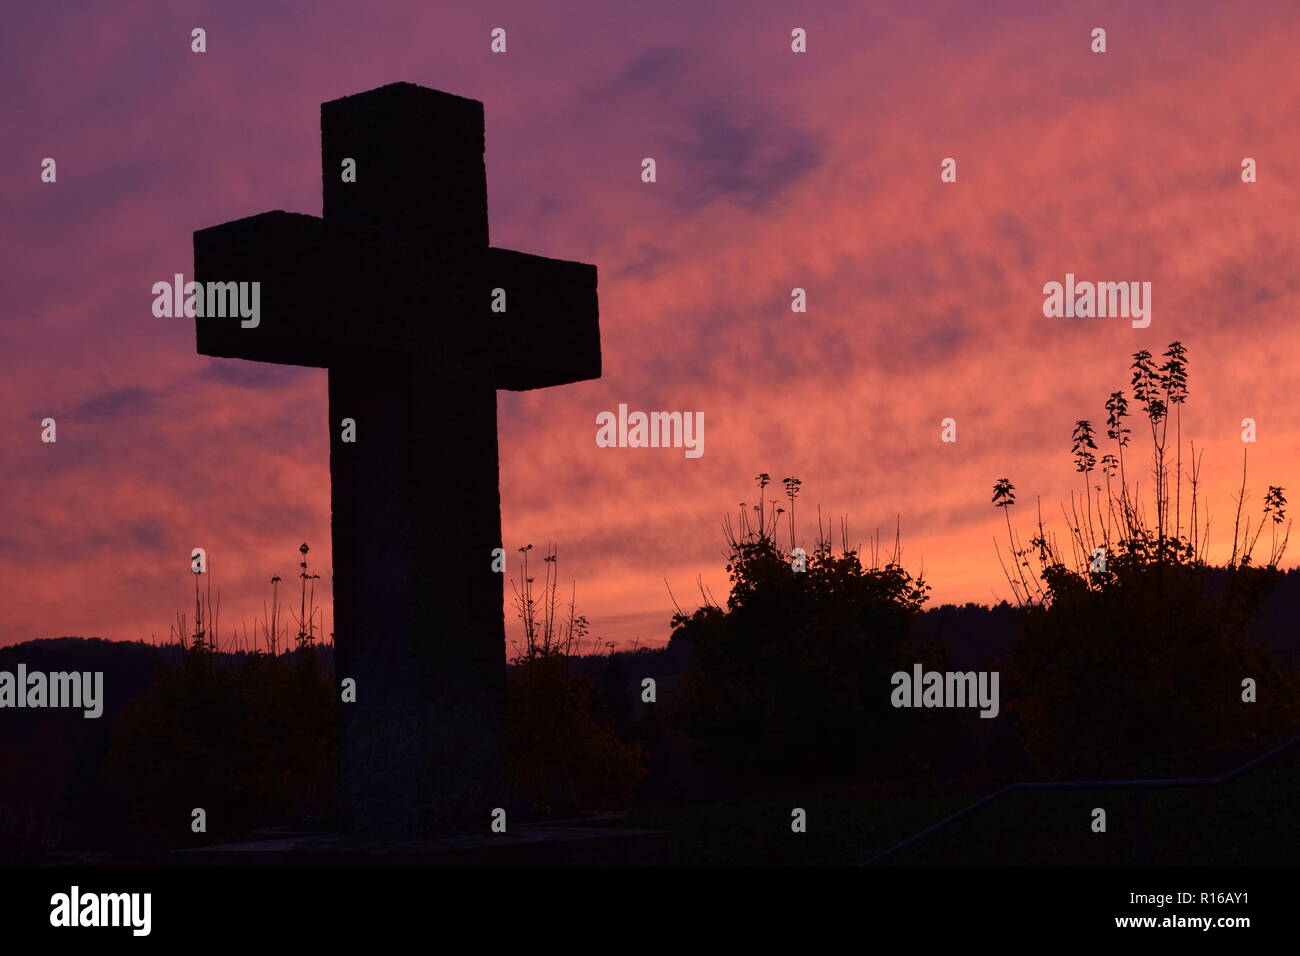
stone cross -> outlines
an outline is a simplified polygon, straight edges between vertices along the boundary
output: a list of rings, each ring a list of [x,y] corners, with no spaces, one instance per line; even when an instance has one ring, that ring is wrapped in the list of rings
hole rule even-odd
[[[324,218],[273,211],[194,232],[195,280],[205,282],[260,281],[260,322],[248,328],[237,318],[196,318],[199,354],[328,368],[336,676],[356,680],[356,703],[339,703],[339,760],[343,799],[352,829],[370,832],[488,830],[494,808],[505,805],[503,714],[505,676],[502,574],[492,569],[492,552],[501,542],[495,390],[524,390],[598,378],[601,370],[595,266],[489,247],[482,103],[411,84],[397,83],[321,105]],[[355,421],[355,441],[344,441],[343,419]],[[343,181],[347,159],[354,162],[354,181]]]

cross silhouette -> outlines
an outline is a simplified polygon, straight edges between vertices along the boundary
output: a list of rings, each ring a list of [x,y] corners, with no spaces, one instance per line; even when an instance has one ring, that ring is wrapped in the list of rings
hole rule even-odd
[[[505,672],[502,574],[492,571],[492,549],[501,545],[495,389],[523,390],[597,378],[601,370],[595,266],[488,247],[483,103],[407,83],[398,83],[321,104],[324,218],[273,211],[194,232],[195,280],[261,282],[261,321],[247,329],[236,319],[196,318],[199,354],[328,368],[336,675],[356,680],[356,703],[340,703],[339,754],[342,794],[352,828],[371,832],[487,828],[493,808],[504,805],[502,722]],[[343,441],[343,419],[355,421],[355,442]],[[347,159],[355,162],[355,182],[343,181]]]

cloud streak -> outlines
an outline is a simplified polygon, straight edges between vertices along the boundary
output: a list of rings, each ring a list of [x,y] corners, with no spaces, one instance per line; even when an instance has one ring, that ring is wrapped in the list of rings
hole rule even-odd
[[[192,230],[272,208],[320,214],[319,102],[402,78],[484,100],[493,244],[599,265],[605,375],[598,381],[499,398],[505,549],[554,541],[596,633],[619,642],[662,643],[673,603],[697,601],[696,577],[723,598],[721,517],[755,496],[754,474],[802,477],[800,539],[810,541],[818,503],[827,519],[847,515],[855,542],[901,525],[906,562],[924,566],[939,601],[1010,597],[991,546],[1001,517],[988,503],[992,481],[1007,475],[1051,517],[1078,485],[1067,458],[1073,421],[1102,418],[1105,395],[1127,385],[1129,354],[1180,339],[1191,349],[1191,397],[1183,427],[1206,453],[1207,503],[1221,517],[1231,506],[1243,416],[1260,421],[1260,442],[1250,448],[1253,498],[1271,484],[1295,487],[1299,434],[1291,315],[1297,307],[1300,134],[1294,130],[1291,49],[1300,14],[1285,3],[1260,3],[1227,19],[1209,2],[1055,11],[1033,4],[940,3],[931,10],[866,11],[845,3],[806,12],[809,54],[790,54],[787,5],[681,5],[619,12],[585,2],[561,23],[520,2],[494,11],[510,31],[510,54],[487,53],[489,23],[476,14],[400,2],[362,23],[351,5],[323,1],[307,16],[262,6],[206,12],[210,53],[188,53],[189,20],[137,2],[102,10],[16,12],[0,43],[0,79],[14,95],[7,172],[12,211],[0,240],[8,313],[0,334],[0,495],[5,517],[0,535],[0,644],[56,634],[161,635],[187,600],[189,549],[208,548],[231,624],[259,616],[272,573],[290,578],[303,539],[328,582],[329,493],[324,372],[197,357],[192,323],[151,316],[151,283],[192,269]],[[1156,318],[1146,331],[1122,321],[1044,319],[1041,287],[1065,274],[1152,281]],[[704,411],[708,451],[697,461],[671,449],[597,449],[595,414],[618,406]],[[1111,53],[1087,52],[1094,20],[1109,28]],[[1260,182],[1247,186],[1236,175],[1242,156],[1259,160]],[[58,158],[58,184],[37,181],[41,157]],[[57,445],[39,442],[43,416],[60,419]],[[639,182],[642,157],[659,160],[659,183]],[[939,183],[939,160],[957,158],[958,183]],[[808,313],[790,312],[791,288],[807,290]],[[945,417],[958,420],[957,444],[938,441]]]

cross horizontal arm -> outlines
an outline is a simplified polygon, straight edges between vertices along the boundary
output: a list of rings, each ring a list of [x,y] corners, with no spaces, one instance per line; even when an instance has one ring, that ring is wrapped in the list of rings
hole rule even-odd
[[[259,281],[261,319],[255,327],[242,327],[239,319],[196,318],[197,348],[200,354],[324,368],[348,360],[359,352],[417,352],[429,346],[433,332],[412,321],[412,317],[428,310],[427,285],[437,286],[442,269],[425,260],[398,235],[346,226],[310,216],[273,211],[194,232],[195,278],[199,282]],[[423,273],[426,284],[412,282],[412,272]]]
[[[238,318],[196,317],[197,349],[202,354],[295,365],[339,368],[369,355],[405,355],[441,374],[494,384],[498,388],[524,390],[596,378],[601,374],[596,267],[500,249],[468,249],[460,254],[413,240],[412,235],[345,225],[310,216],[275,211],[227,223],[194,233],[195,275],[197,282],[259,282],[260,317],[249,328]],[[502,290],[504,311],[493,311],[496,289]]]
[[[496,327],[495,341],[496,387],[511,390],[526,390],[598,378],[601,374],[596,267],[588,264],[547,258],[503,249],[489,248],[485,276],[488,288],[505,290],[506,311],[488,316]]]

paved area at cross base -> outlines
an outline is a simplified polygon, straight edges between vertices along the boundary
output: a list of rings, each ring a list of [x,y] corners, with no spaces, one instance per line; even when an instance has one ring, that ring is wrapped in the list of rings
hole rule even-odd
[[[330,866],[643,866],[672,865],[675,861],[675,834],[669,831],[632,829],[588,824],[576,820],[521,825],[504,834],[456,834],[401,837],[294,831],[261,831],[262,839],[175,851],[171,860],[181,866]]]

